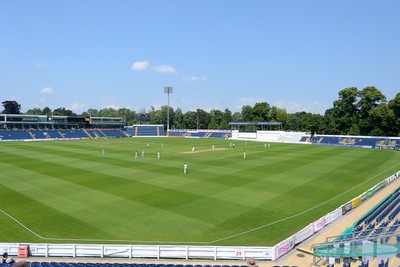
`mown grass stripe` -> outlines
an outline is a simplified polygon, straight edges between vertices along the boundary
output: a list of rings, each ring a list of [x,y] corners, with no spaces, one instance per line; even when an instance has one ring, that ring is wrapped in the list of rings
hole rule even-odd
[[[31,202],[33,211],[42,209],[48,216],[52,225],[49,229],[37,223],[39,213],[26,214],[21,211],[23,204],[11,206],[19,210],[18,214],[46,236],[66,238],[76,237],[72,230],[80,225],[87,225],[80,234],[88,239],[133,240],[137,242],[194,243],[226,245],[265,245],[274,244],[355,196],[397,170],[386,171],[369,181],[368,179],[396,164],[400,158],[396,151],[373,150],[286,144],[272,144],[269,150],[261,143],[236,141],[234,150],[228,145],[233,141],[199,139],[138,138],[123,139],[1,143],[0,165],[3,171],[0,180],[9,194],[0,195],[0,202],[7,195],[10,203],[18,200],[17,196],[26,195],[24,199]],[[331,201],[304,214],[302,212],[349,188],[359,184],[363,185]],[[145,158],[134,159],[135,150],[145,152]],[[295,218],[276,224],[272,223],[293,215],[302,214]],[[183,164],[186,160],[189,164],[189,174],[183,175]],[[157,160],[157,151],[161,151],[161,160]],[[193,145],[196,149],[197,153],[190,153]],[[223,150],[211,150],[212,145]],[[105,156],[101,155],[101,148],[105,148]],[[24,235],[27,241],[35,238]],[[242,159],[245,151],[248,158]],[[256,228],[270,224],[267,228]]]

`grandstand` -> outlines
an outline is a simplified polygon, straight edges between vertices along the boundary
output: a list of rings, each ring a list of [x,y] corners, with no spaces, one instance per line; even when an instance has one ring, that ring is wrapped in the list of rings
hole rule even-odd
[[[110,137],[120,138],[121,137],[126,137],[127,135],[120,129],[103,129],[101,130],[100,130],[105,136]]]
[[[145,137],[143,136],[150,137],[150,136],[155,137],[164,136],[164,126],[162,125],[141,124],[140,124],[139,125],[135,125],[129,126],[124,127],[124,131],[130,136],[135,137]]]
[[[57,130],[31,130],[27,132],[29,132],[31,133],[32,139],[55,139],[62,138],[62,137],[61,133]]]
[[[117,117],[95,117],[73,116],[58,116],[36,115],[12,114],[0,114],[0,128],[6,130],[37,130],[60,129],[71,129],[94,128],[122,128],[126,122],[125,118]]]
[[[62,139],[72,139],[95,138],[106,138],[125,137],[128,135],[121,129],[112,129],[78,129],[38,130],[0,130],[0,141],[11,141],[34,140]]]
[[[304,142],[308,142],[313,144],[335,146],[348,146],[364,148],[370,148],[389,149],[400,150],[400,137],[384,137],[362,136],[347,136],[339,135],[341,136],[331,135],[315,135],[311,137],[307,135],[305,135],[300,138]]]
[[[125,119],[117,117],[94,117],[72,116],[57,116],[35,115],[11,114],[2,114],[0,117],[0,141],[27,140],[61,139],[101,138],[116,137],[125,137],[128,135],[123,131],[123,127],[125,124]]]
[[[0,131],[0,140],[7,140],[5,141],[12,140],[26,140],[33,139],[33,138],[27,131],[21,130],[15,130],[17,131],[9,130],[3,130],[5,131]]]

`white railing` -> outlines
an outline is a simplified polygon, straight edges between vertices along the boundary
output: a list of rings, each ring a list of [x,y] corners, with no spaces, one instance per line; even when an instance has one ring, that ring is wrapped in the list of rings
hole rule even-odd
[[[244,260],[247,258],[252,257],[257,259],[272,260],[274,255],[272,255],[273,249],[270,247],[239,247],[217,246],[184,246],[140,245],[107,245],[85,244],[56,244],[18,243],[0,243],[0,251],[6,252],[10,255],[18,255],[18,249],[22,246],[29,246],[29,256],[36,257],[79,257],[102,258],[138,258],[161,259],[200,259],[217,260],[221,259]]]

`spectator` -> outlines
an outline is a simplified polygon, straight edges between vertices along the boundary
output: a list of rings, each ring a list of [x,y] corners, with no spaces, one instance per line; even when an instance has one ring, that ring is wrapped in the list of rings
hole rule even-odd
[[[249,267],[253,267],[257,266],[255,261],[254,258],[250,257],[246,259],[246,261]]]
[[[15,260],[13,258],[9,257],[7,252],[4,252],[3,255],[2,259],[2,263],[10,264],[15,262]]]

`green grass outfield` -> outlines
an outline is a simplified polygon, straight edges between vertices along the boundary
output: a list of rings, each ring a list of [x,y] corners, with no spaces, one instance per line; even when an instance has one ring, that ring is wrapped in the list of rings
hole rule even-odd
[[[400,169],[400,153],[396,151],[272,143],[270,148],[264,148],[264,143],[207,139],[141,138],[125,138],[70,141],[24,142],[0,142],[0,242],[77,243],[162,244],[269,246],[277,243],[381,181]],[[189,172],[183,175],[183,163],[188,162]],[[139,151],[139,159],[134,158],[134,151]],[[161,160],[156,159],[158,150],[161,154]],[[235,148],[230,148],[230,141],[236,144]],[[146,157],[140,157],[143,149]],[[191,153],[192,145],[196,151]],[[105,155],[100,152],[104,147]]]

